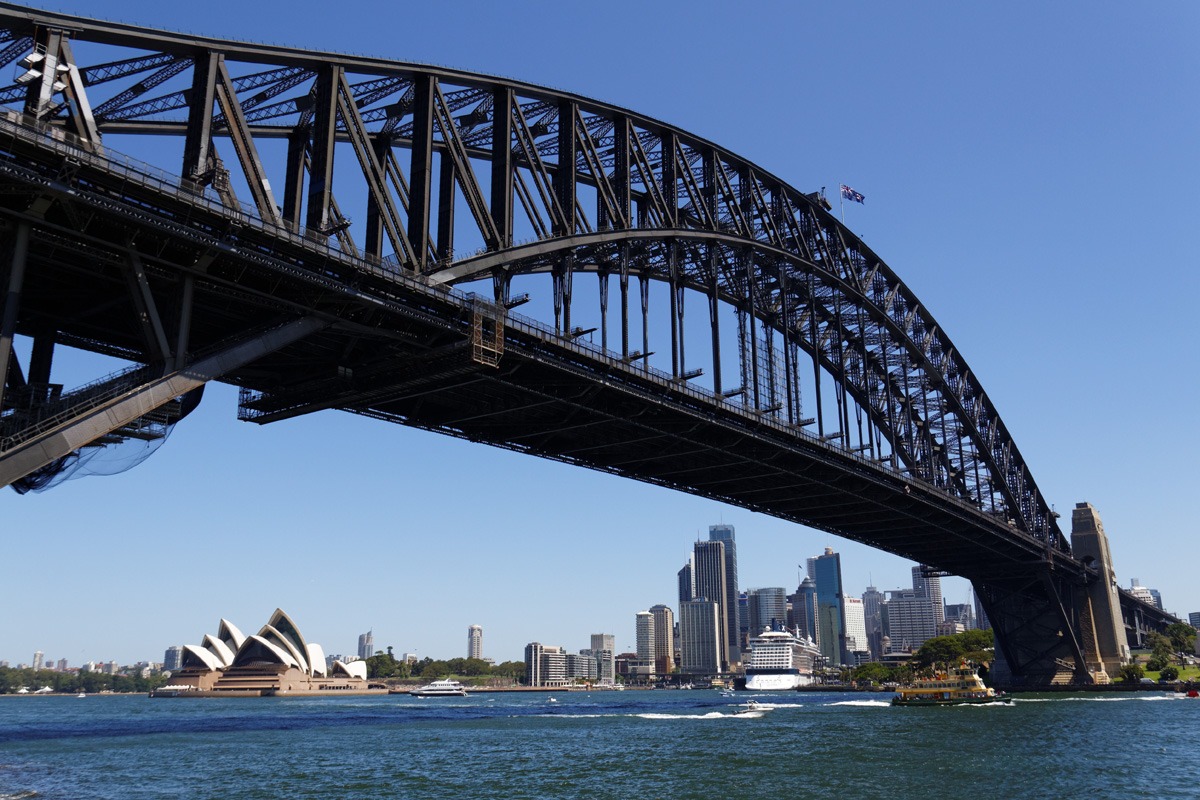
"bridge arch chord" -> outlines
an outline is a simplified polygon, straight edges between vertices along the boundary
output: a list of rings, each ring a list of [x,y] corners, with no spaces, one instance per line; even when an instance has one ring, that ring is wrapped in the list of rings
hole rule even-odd
[[[544,273],[553,283],[557,328],[571,334],[571,275],[580,272],[666,282],[671,288],[673,333],[682,325],[682,293],[685,288],[707,296],[714,327],[718,304],[734,308],[745,329],[740,364],[749,406],[800,426],[796,350],[812,359],[817,387],[829,375],[838,394],[839,441],[830,445],[849,449],[851,405],[868,417],[868,449],[901,474],[977,506],[1051,549],[1068,554],[1070,549],[1009,432],[967,362],[924,305],[888,266],[834,216],[818,194],[801,192],[755,164],[684,130],[620,107],[533,84],[425,65],[175,34],[0,4],[0,66],[20,65],[16,82],[0,89],[0,104],[41,124],[62,126],[93,148],[106,136],[174,136],[180,143],[180,172],[196,192],[216,194],[227,206],[239,207],[238,189],[249,192],[253,205],[242,209],[261,220],[437,285],[492,279],[497,301],[505,304],[512,276]],[[353,177],[355,203],[366,206],[365,223],[352,224],[333,194]],[[783,343],[764,357],[755,352],[761,327],[766,348]],[[760,363],[783,380],[758,374]]]

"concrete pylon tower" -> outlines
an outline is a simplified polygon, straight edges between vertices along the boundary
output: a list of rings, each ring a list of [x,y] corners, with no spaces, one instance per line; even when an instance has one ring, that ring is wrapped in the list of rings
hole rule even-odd
[[[1092,638],[1092,647],[1084,647],[1086,658],[1097,682],[1106,682],[1118,673],[1121,667],[1130,657],[1121,610],[1115,573],[1106,536],[1098,513],[1089,503],[1079,502],[1073,510],[1071,541],[1075,556],[1086,562],[1091,560],[1099,570],[1100,578],[1086,588],[1091,615],[1091,626],[1083,619],[1084,639]]]

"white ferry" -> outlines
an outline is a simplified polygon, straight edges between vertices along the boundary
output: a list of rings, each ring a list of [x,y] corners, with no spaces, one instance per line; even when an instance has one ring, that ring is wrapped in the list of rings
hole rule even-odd
[[[820,649],[809,639],[802,639],[786,631],[768,631],[749,639],[750,655],[745,663],[746,689],[750,691],[786,691],[814,683],[814,671],[820,655]]]
[[[409,695],[420,697],[457,696],[466,696],[467,692],[464,686],[458,681],[447,679],[436,680],[429,684],[409,691]]]

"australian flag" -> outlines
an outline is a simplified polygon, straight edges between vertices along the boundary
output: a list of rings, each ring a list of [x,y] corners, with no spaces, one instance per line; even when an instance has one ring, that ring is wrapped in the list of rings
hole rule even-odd
[[[842,198],[863,204],[865,204],[865,196],[848,186],[842,184],[840,188]]]

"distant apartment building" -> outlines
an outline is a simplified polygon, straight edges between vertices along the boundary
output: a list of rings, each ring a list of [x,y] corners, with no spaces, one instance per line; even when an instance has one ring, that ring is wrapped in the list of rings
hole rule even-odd
[[[615,681],[616,671],[615,657],[616,653],[615,638],[614,634],[592,634],[590,638],[592,655],[597,659],[597,676],[600,683],[611,684]]]
[[[547,686],[560,686],[568,683],[567,668],[567,654],[561,647],[543,645],[537,642],[530,642],[525,649],[526,682],[530,687]]]
[[[638,663],[634,667],[634,673],[651,678],[655,672],[656,650],[655,623],[654,614],[648,611],[641,611],[636,614],[636,647]]]
[[[365,633],[359,635],[358,640],[358,657],[361,659],[366,659],[374,655],[374,650],[373,629]]]
[[[675,623],[673,610],[668,605],[658,604],[649,609],[654,621],[654,669],[656,675],[667,675],[674,671],[675,665],[675,652],[674,635]]]
[[[171,646],[166,649],[164,654],[163,669],[167,671],[175,671],[181,668],[183,655],[183,646]]]
[[[1191,626],[1200,630],[1200,612],[1190,612],[1188,616],[1188,621]]]
[[[817,613],[816,588],[811,577],[804,577],[796,591],[789,599],[791,610],[789,620],[789,628],[799,632],[800,636],[818,642],[818,633],[816,625]]]
[[[59,659],[56,665],[56,670],[60,672],[66,672],[69,666],[67,659],[63,658],[64,659]]]
[[[34,652],[32,666],[35,671],[43,669],[44,663],[44,652],[39,650]]]
[[[470,625],[468,629],[468,653],[467,658],[483,660],[483,646],[482,644],[483,630],[481,625]]]

